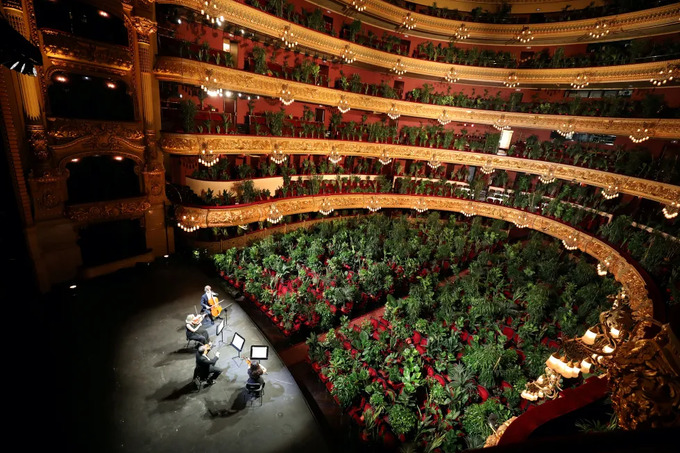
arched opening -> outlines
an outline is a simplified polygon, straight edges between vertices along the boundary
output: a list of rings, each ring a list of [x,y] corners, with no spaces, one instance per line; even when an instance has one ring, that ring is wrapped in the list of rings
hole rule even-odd
[[[69,171],[69,176],[67,180],[68,200],[69,204],[76,204],[135,197],[141,194],[139,177],[135,171],[136,163],[131,159],[113,155],[98,155],[72,159],[66,167]]]
[[[51,115],[56,117],[69,118],[80,118],[92,120],[103,120],[134,121],[133,97],[127,92],[127,85],[123,82],[92,76],[78,74],[58,73],[53,76],[53,82],[48,88],[48,93]]]
[[[80,246],[83,265],[87,267],[99,265],[142,254],[147,251],[145,231],[140,219],[125,219],[116,221],[86,225],[80,229],[78,244]]]

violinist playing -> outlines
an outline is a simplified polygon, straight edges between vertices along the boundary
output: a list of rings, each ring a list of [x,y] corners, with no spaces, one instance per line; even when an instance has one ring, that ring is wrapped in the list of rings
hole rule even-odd
[[[262,385],[263,389],[265,385],[264,379],[261,376],[266,373],[267,370],[264,366],[260,365],[259,361],[255,360],[251,362],[249,359],[246,359],[247,364],[249,365],[248,374],[249,377],[247,383],[258,383]]]
[[[185,327],[187,340],[194,340],[203,345],[209,342],[209,335],[207,331],[202,327],[202,321],[206,315],[197,315],[189,314],[186,319],[186,323]]]
[[[223,308],[219,304],[216,293],[212,292],[210,285],[206,285],[204,289],[204,293],[201,299],[201,313],[205,314],[210,320],[213,325],[216,319],[223,319],[219,316]]]

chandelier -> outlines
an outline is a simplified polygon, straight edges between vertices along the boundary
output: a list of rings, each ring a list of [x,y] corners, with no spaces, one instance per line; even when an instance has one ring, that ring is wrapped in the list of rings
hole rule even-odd
[[[243,225],[238,225],[238,228],[244,230],[248,230],[249,227],[248,224],[241,224]]]
[[[488,175],[494,172],[495,170],[493,166],[490,157],[486,162],[480,169],[480,171],[486,175]]]
[[[282,150],[277,147],[279,146],[275,146],[270,156],[271,161],[278,165],[280,165],[286,161],[287,157],[287,156]]]
[[[290,25],[286,25],[283,30],[282,34],[281,39],[285,46],[291,49],[295,47],[298,43],[297,39],[291,29]]]
[[[212,71],[207,71],[206,74],[204,84],[201,85],[201,89],[210,97],[224,97],[224,90],[218,86],[216,78],[212,77]]]
[[[219,17],[216,17],[217,9],[217,3],[212,3],[207,0],[203,2],[203,8],[201,9],[201,13],[205,18],[207,20],[212,24],[217,24],[218,26],[222,26],[224,20],[224,16],[220,15]],[[213,14],[212,16],[210,15],[211,11]]]
[[[350,109],[349,102],[346,100],[345,95],[341,95],[340,99],[337,106],[338,110],[342,113],[346,113],[351,110]]]
[[[359,12],[363,12],[366,8],[367,7],[366,0],[352,0],[352,6],[355,10]]]
[[[501,115],[501,117],[495,120],[492,126],[499,131],[508,130],[510,129],[509,122],[509,120],[504,116],[506,115]]]
[[[425,200],[421,198],[419,198],[414,204],[413,209],[417,211],[418,213],[422,213],[428,210],[428,208],[427,204]]]
[[[573,138],[573,136],[575,129],[574,125],[573,120],[570,120],[570,121],[562,123],[560,126],[560,128],[556,130],[557,133],[569,140]]]
[[[328,156],[328,160],[333,164],[336,165],[341,161],[342,157],[336,149],[334,145],[331,151]]]
[[[322,202],[319,209],[319,213],[323,215],[328,215],[334,211],[334,209],[331,204],[329,199],[325,198]]]
[[[458,73],[457,72],[455,68],[451,68],[445,77],[444,77],[447,82],[452,83],[456,83],[459,79]]]
[[[276,206],[277,205],[273,204],[270,207],[267,219],[270,223],[275,224],[281,221],[283,217],[282,213],[280,211]]]
[[[519,81],[518,77],[515,72],[511,72],[503,82],[504,85],[509,88],[513,88],[519,85]]]
[[[392,158],[389,156],[389,152],[387,150],[383,150],[378,160],[382,165],[387,165],[392,162]]]
[[[513,223],[517,228],[522,229],[528,227],[529,223],[529,221],[528,216],[526,212],[521,212],[523,213],[519,213],[513,221]]]
[[[515,39],[521,43],[525,44],[533,40],[534,38],[531,31],[526,25],[515,37]]]
[[[568,250],[573,251],[571,250],[576,250],[578,247],[578,234],[569,234],[568,238],[562,239],[563,246]]]
[[[286,106],[288,106],[294,102],[294,99],[290,90],[287,85],[283,85],[281,91],[280,97],[279,98],[282,103]]]
[[[446,110],[442,110],[444,111],[438,116],[437,120],[441,125],[445,125],[449,124],[452,120],[448,115],[447,111]]]
[[[392,104],[390,109],[388,110],[387,114],[390,119],[395,120],[400,117],[400,114],[395,104]]]
[[[404,17],[402,21],[402,27],[406,29],[407,30],[411,30],[415,28],[416,26],[416,18],[412,16],[411,17],[411,12],[408,12]]]
[[[397,75],[402,75],[406,73],[406,69],[405,65],[402,61],[401,59],[397,59],[397,60],[391,70],[393,72]]]
[[[461,41],[466,39],[470,37],[470,35],[469,31],[467,27],[463,22],[457,29],[455,33],[454,34],[454,38]]]
[[[461,209],[461,212],[464,216],[469,217],[476,215],[476,210],[474,205],[471,201],[466,204],[466,206]]]
[[[549,184],[553,183],[556,179],[554,173],[554,169],[550,169],[545,173],[538,176],[539,181],[544,184]]]
[[[371,197],[366,207],[366,209],[367,209],[372,212],[376,212],[381,209],[381,207],[378,201],[375,197]]]
[[[607,275],[608,271],[613,259],[611,255],[601,262],[597,264],[597,273],[598,275],[603,277]]]
[[[610,26],[609,22],[605,21],[597,21],[594,26],[588,33],[589,37],[594,39],[598,39],[604,37],[609,34],[610,30]]]
[[[549,367],[546,367],[543,375],[534,381],[526,384],[525,389],[521,392],[521,397],[530,401],[535,401],[544,398],[554,399],[558,397],[559,393],[562,389],[560,385],[561,376]]]
[[[649,129],[643,126],[638,128],[634,132],[629,135],[630,140],[634,142],[632,143],[638,144],[643,142],[649,139],[650,137],[649,133]]]
[[[606,200],[610,200],[616,198],[619,194],[618,190],[618,186],[611,184],[608,185],[608,186],[601,191],[602,195]]]
[[[356,59],[356,53],[351,49],[350,45],[346,45],[343,50],[342,57],[345,63],[349,64],[353,63]]]
[[[190,233],[199,229],[200,228],[194,216],[191,216],[189,220],[186,215],[182,215],[182,220],[178,222],[177,226],[186,232]]]
[[[576,89],[576,90],[584,88],[588,86],[590,82],[589,79],[588,75],[584,73],[580,73],[576,77],[571,83],[572,88]]]
[[[649,81],[655,86],[661,86],[666,84],[674,79],[678,66],[668,65],[665,68],[660,70],[657,75]]]
[[[437,158],[436,160],[436,153],[433,153],[432,157],[427,163],[427,165],[431,168],[436,170],[438,168],[442,165],[441,160],[440,162]]]
[[[207,167],[211,167],[219,162],[219,156],[213,154],[213,150],[208,148],[207,143],[202,145],[201,153],[198,157],[198,162],[203,165]]]
[[[666,219],[672,219],[678,216],[678,214],[680,211],[680,203],[676,202],[673,202],[669,205],[665,205],[662,211]]]

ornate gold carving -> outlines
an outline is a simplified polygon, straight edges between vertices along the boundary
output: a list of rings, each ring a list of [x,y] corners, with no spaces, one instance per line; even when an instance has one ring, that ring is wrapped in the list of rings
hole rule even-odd
[[[63,32],[49,29],[41,30],[44,50],[48,57],[58,59],[75,61],[91,65],[109,67],[125,71],[129,71],[132,66],[132,57],[129,48],[75,37]]]
[[[39,161],[47,161],[51,156],[48,146],[47,136],[44,127],[41,125],[28,125],[27,128],[29,145],[35,159]]]
[[[217,0],[218,9],[223,13],[226,21],[246,27],[278,39],[280,30],[287,26],[293,31],[300,45],[332,55],[342,55],[348,42],[292,23],[237,2],[221,0]],[[501,85],[507,77],[508,69],[476,67],[436,62],[402,56],[401,61],[408,67],[409,73],[444,78],[453,67],[461,80],[492,82]],[[633,82],[647,82],[669,63],[678,64],[677,59],[672,62],[659,62],[631,65],[597,67],[597,75],[590,83],[612,83],[619,82],[626,85]],[[558,69],[519,69],[513,70],[521,81],[523,87],[555,85],[568,86],[585,68],[562,68]],[[555,33],[559,36],[566,29],[571,30],[571,37],[580,39],[587,34],[594,20],[574,21],[559,24],[531,24],[537,41],[550,41]],[[394,66],[394,55],[368,47],[352,44],[357,61],[377,66],[389,70]],[[466,23],[469,29],[477,31],[487,44],[495,32],[503,45],[515,36],[518,30],[518,25],[482,24],[474,24]],[[677,20],[680,9],[677,5],[657,8],[664,11],[662,23],[666,25],[671,24],[680,31],[680,24]],[[441,32],[448,38],[459,23],[452,25],[452,21],[418,14],[418,30],[422,20],[429,23],[433,20],[443,21],[447,24],[441,27]],[[198,10],[202,9],[202,2],[195,0],[164,0],[164,2],[181,5]],[[652,13],[642,14],[650,20],[658,17]],[[385,3],[388,8],[401,9]],[[638,25],[634,19],[629,25]],[[399,19],[399,24],[404,16],[403,11]]]
[[[643,326],[635,331],[634,338],[618,347],[609,362],[607,372],[612,394],[611,399],[618,418],[619,427],[630,430],[680,426],[680,348],[677,337],[673,333],[668,324],[662,326],[658,333],[652,338],[645,338],[646,329],[652,324],[642,322]]]
[[[75,157],[74,154],[81,156],[96,154],[100,152],[115,152],[135,160],[139,163],[143,163],[144,143],[144,137],[139,123],[80,121],[57,119],[49,120],[49,137],[55,142],[51,147],[61,161],[66,157]],[[61,167],[66,166],[63,161]]]
[[[139,198],[81,204],[68,207],[66,211],[66,216],[70,219],[77,222],[89,223],[107,221],[114,219],[135,218],[143,216],[147,210],[152,206],[146,197]]]
[[[620,282],[628,295],[633,314],[637,319],[652,315],[652,302],[648,294],[645,281],[636,268],[614,249],[597,238],[563,223],[535,214],[504,206],[456,198],[391,194],[341,194],[336,195],[300,197],[256,203],[245,206],[211,207],[210,209],[199,207],[178,207],[177,218],[185,216],[194,218],[197,225],[202,228],[232,226],[255,222],[266,221],[269,213],[270,206],[274,204],[283,216],[318,211],[324,199],[328,198],[335,210],[348,209],[364,209],[372,198],[383,208],[411,209],[417,199],[423,199],[430,210],[461,212],[473,204],[476,215],[504,220],[510,222],[516,219],[519,213],[526,214],[528,227],[559,239],[577,238],[576,244],[579,249],[602,262],[606,259],[614,259],[610,269],[616,280]]]
[[[543,175],[552,171],[556,178],[583,183],[603,188],[613,185],[618,187],[619,192],[641,197],[667,204],[680,201],[680,187],[664,183],[574,166],[521,158],[455,150],[437,150],[433,152],[431,148],[338,140],[307,139],[278,137],[215,135],[196,135],[163,133],[160,145],[163,151],[171,154],[198,155],[204,145],[217,154],[261,154],[271,152],[275,144],[283,152],[288,155],[300,154],[329,155],[334,149],[341,155],[379,158],[385,149],[389,149],[390,157],[399,159],[430,160],[434,157],[441,162],[478,166],[490,165],[494,168]]]
[[[504,422],[497,430],[486,439],[484,446],[484,448],[492,447],[497,445],[500,439],[508,427],[513,421],[517,419],[517,416],[514,416]]]
[[[44,220],[62,217],[64,203],[67,198],[66,180],[68,176],[68,172],[61,169],[53,169],[40,176],[29,176],[28,181],[33,204],[35,220]]]
[[[494,111],[441,106],[396,100],[353,93],[291,81],[286,81],[296,100],[331,106],[336,106],[339,95],[343,94],[352,109],[387,113],[394,105],[401,115],[421,118],[438,119],[442,114],[442,108],[453,121],[470,122],[492,125],[498,118],[500,112]],[[280,95],[282,81],[276,78],[193,61],[189,65],[185,59],[170,57],[158,57],[155,73],[159,79],[201,86],[206,70],[212,69],[214,78],[223,89],[234,91],[246,90],[250,93],[277,99]],[[575,129],[581,132],[627,135],[646,124],[650,119],[618,118],[609,118],[504,112],[509,126],[553,130],[557,130],[566,121],[573,122]],[[660,119],[655,121],[655,138],[680,138],[680,119]]]
[[[165,177],[165,173],[162,169],[160,170],[143,171],[144,185],[148,197],[151,202],[160,202],[164,200]]]
[[[157,23],[143,17],[137,16],[132,16],[124,15],[125,21],[128,25],[132,27],[136,31],[138,38],[140,42],[148,43],[150,38],[150,34],[156,33],[157,29]]]

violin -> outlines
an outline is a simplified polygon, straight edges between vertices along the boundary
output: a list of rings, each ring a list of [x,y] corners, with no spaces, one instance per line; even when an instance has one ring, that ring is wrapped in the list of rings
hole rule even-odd
[[[249,357],[248,359],[247,357],[244,359],[248,367],[251,367],[252,362]],[[262,373],[264,374],[268,373],[267,372],[266,368],[262,365],[260,363],[259,367],[262,369]]]
[[[203,320],[207,314],[203,314],[199,315],[196,315],[192,321],[192,324],[195,325],[200,325]]]
[[[217,298],[212,295],[208,299],[208,303],[211,308],[211,315],[214,317],[218,317],[221,313],[223,309],[220,305],[223,301],[218,301]]]

